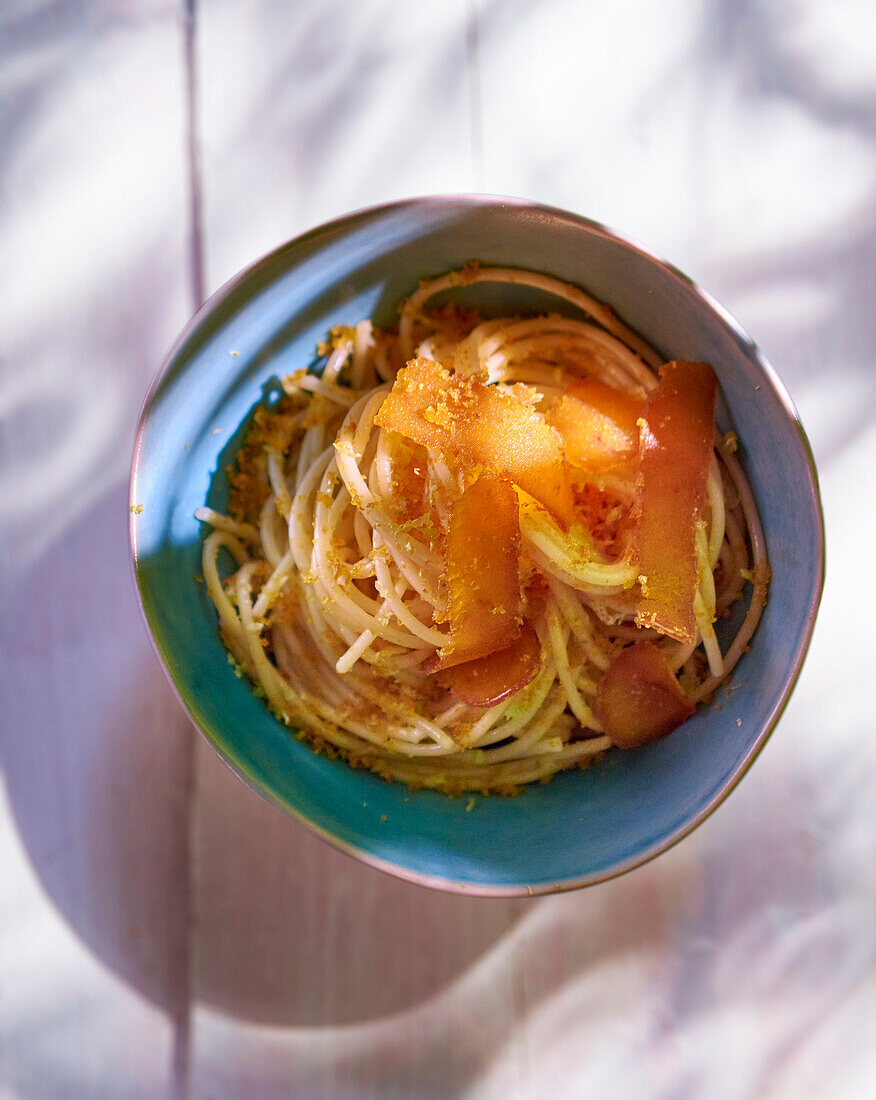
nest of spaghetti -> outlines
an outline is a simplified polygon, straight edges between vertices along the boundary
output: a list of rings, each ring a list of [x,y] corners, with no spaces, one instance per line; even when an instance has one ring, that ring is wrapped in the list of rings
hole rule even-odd
[[[611,311],[576,287],[532,271],[471,266],[425,282],[401,305],[398,332],[379,331],[368,321],[334,331],[319,349],[321,370],[301,370],[283,380],[283,397],[260,408],[230,476],[229,516],[204,508],[198,514],[212,529],[203,546],[203,573],[227,649],[275,715],[315,748],[417,789],[509,793],[571,767],[588,765],[612,746],[626,750],[671,733],[725,682],[750,641],[766,598],[769,570],[756,506],[736,454],[737,440],[715,429],[716,379],[709,364],[663,360]],[[473,311],[432,302],[447,289],[478,282],[522,284],[560,297],[581,315],[483,318]],[[714,624],[740,601],[739,627],[721,650]]]

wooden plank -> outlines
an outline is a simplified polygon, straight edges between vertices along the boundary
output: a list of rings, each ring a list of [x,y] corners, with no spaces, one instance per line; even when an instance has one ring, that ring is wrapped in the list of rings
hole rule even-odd
[[[294,820],[260,800],[231,773],[201,741],[197,751],[195,974],[198,1002],[193,1024],[194,1094],[245,1095],[251,1100],[282,1095],[355,1096],[417,1095],[424,1074],[452,1094],[469,1080],[478,1059],[511,1023],[514,993],[495,958],[527,905],[523,900],[490,901],[445,894],[410,885],[364,866],[312,836]],[[460,997],[455,987],[460,980],[472,995]]]
[[[478,132],[482,133],[484,189],[556,203],[614,224],[697,273],[718,273],[712,289],[758,305],[780,362],[803,382],[807,426],[835,465],[824,482],[837,563],[806,672],[772,742],[726,806],[682,844],[645,868],[593,890],[532,903],[448,901],[384,879],[327,850],[233,779],[206,749],[197,750],[195,987],[192,1084],[195,1096],[306,1097],[465,1096],[471,1100],[696,1094],[795,1098],[833,1090],[852,1097],[869,1095],[874,1067],[866,1032],[874,1013],[872,741],[868,741],[864,627],[848,622],[860,576],[860,550],[876,532],[857,488],[875,445],[866,415],[872,385],[866,278],[872,266],[872,151],[863,95],[843,85],[846,49],[835,49],[831,68],[809,18],[784,25],[755,9],[708,19],[688,0],[667,4],[484,3],[437,14],[401,5],[299,4],[295,10],[206,11],[200,49],[208,286],[214,287],[260,252],[327,216],[399,194],[478,186]]]
[[[179,3],[167,1],[134,6],[4,5],[0,73],[3,182],[0,285],[0,407],[0,520],[4,527],[0,624],[0,754],[5,789],[0,808],[0,1092],[9,1096],[152,1098],[178,1095],[182,1083],[174,1063],[187,1015],[187,806],[191,732],[150,650],[136,605],[126,546],[128,468],[138,411],[150,379],[190,310],[186,220],[185,102]]]
[[[166,934],[167,916],[159,910],[166,888],[146,907],[132,909],[142,886],[125,896],[114,882],[108,890],[105,872],[73,878],[84,862],[104,854],[98,844],[81,841],[71,844],[68,837],[54,847],[52,864],[44,851],[36,851],[29,822],[18,835],[22,814],[4,795],[0,800],[0,968],[4,990],[0,1002],[0,1090],[5,1097],[51,1096],[143,1100],[179,1094],[173,1080],[174,1018],[156,999],[156,985],[166,981],[166,946],[158,941]],[[59,869],[67,864],[66,882],[59,886]],[[152,884],[161,887],[160,877],[151,872]],[[92,912],[82,915],[85,902],[91,902]],[[141,883],[150,872],[139,871]],[[81,896],[70,902],[75,889]]]
[[[238,783],[205,749],[197,751],[195,987],[198,1003],[193,1023],[192,1086],[196,1095],[383,1096],[395,1086],[416,1095],[424,1062],[406,1056],[431,1034],[425,1006],[492,950],[516,920],[519,902],[486,903],[436,894],[390,879],[330,850]],[[476,130],[472,120],[467,4],[413,6],[393,2],[363,5],[310,3],[277,10],[203,10],[198,42],[199,92],[202,116],[204,224],[208,287],[214,287],[255,256],[319,221],[361,206],[417,193],[472,189],[476,182]],[[446,1016],[438,1046],[430,1038],[431,1075],[452,1090],[471,1079],[471,1054],[448,1064],[445,1045],[467,1047],[464,1024]],[[482,1003],[499,1028],[510,1012],[502,983]],[[389,1028],[380,1021],[388,1015],[409,1022]]]
[[[484,175],[486,191],[521,196],[568,209],[619,229],[684,264],[695,258],[702,197],[700,185],[707,168],[700,155],[700,70],[696,63],[703,25],[688,0],[664,0],[660,3],[619,0],[610,4],[582,4],[574,0],[547,0],[538,4],[493,4],[479,0],[477,24],[481,99],[483,106]]]
[[[309,0],[292,5],[203,5],[199,10],[197,63],[207,288],[211,291],[257,257],[303,231],[350,210],[411,195],[473,190],[478,185],[466,32],[469,5],[464,0],[412,5],[396,0],[351,4],[341,0]]]

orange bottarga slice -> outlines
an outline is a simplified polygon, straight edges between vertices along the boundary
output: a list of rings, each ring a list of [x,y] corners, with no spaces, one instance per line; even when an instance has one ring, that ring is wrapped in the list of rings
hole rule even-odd
[[[644,406],[640,427],[632,558],[640,580],[640,592],[636,602],[636,622],[691,645],[697,636],[694,605],[697,583],[696,529],[703,517],[708,473],[713,447],[716,380],[712,367],[702,362],[673,361],[662,367],[660,383],[650,394]]]
[[[509,646],[521,633],[522,625],[519,575],[520,535],[517,495],[512,484],[491,474],[482,474],[453,505],[446,546],[446,575],[449,592],[450,641],[433,659],[428,671],[447,668],[483,657]]]
[[[559,402],[546,412],[546,420],[563,436],[565,456],[571,464],[593,473],[600,473],[634,462],[638,451],[638,434],[637,419],[642,415],[642,399],[612,387],[594,378],[583,378],[569,385]]]
[[[571,480],[559,435],[527,401],[483,383],[478,378],[453,374],[432,360],[418,357],[400,371],[375,420],[377,426],[394,431],[454,461],[480,467],[507,478],[545,506],[558,522],[568,528],[576,519]]]
[[[612,743],[623,749],[636,747],[665,736],[693,715],[695,707],[678,683],[665,657],[657,647],[647,642],[637,642],[614,657],[597,686],[595,712]]]
[[[392,495],[390,506],[398,521],[404,523],[422,515],[427,502],[427,478],[428,456],[423,448],[403,437],[395,436],[390,453],[390,480]]]
[[[531,683],[541,669],[541,648],[536,632],[528,623],[524,623],[520,635],[506,648],[481,658],[465,662],[443,670],[437,674],[438,683],[449,689],[453,696],[473,707],[488,708],[516,693]]]

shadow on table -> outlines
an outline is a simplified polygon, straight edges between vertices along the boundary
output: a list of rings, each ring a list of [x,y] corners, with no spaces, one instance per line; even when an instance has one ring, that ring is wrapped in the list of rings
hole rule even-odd
[[[234,776],[205,743],[196,749],[198,788],[195,840],[197,932],[193,963],[200,1001],[228,1013],[257,1022],[303,1026],[357,1023],[408,1009],[430,999],[467,971],[510,932],[526,903],[518,900],[487,901],[434,891],[407,883],[366,866],[326,845],[289,817],[260,799]]]
[[[851,767],[838,769],[826,787],[806,768],[787,767],[787,751],[768,764],[732,796],[737,808],[729,830],[717,818],[659,860],[595,889],[521,903],[518,919],[497,935],[507,902],[479,901],[468,907],[382,878],[328,850],[250,796],[214,761],[199,773],[205,777],[200,866],[210,872],[198,887],[202,923],[197,964],[202,1005],[238,1019],[286,1024],[286,1028],[240,1028],[212,1013],[199,1016],[198,1039],[203,1062],[221,1069],[223,1082],[235,1095],[274,1096],[295,1085],[302,1096],[330,1076],[338,1096],[357,1096],[364,1080],[379,1082],[380,1095],[470,1095],[502,1096],[546,1080],[562,1081],[567,1095],[591,1095],[575,1085],[609,1076],[618,1096],[642,1095],[643,1073],[668,1082],[689,1081],[691,1096],[718,1094],[723,1067],[711,1064],[716,1042],[741,1060],[750,1095],[762,1095],[789,1058],[820,1038],[827,1006],[844,1006],[876,962],[870,903],[852,887],[862,854],[853,829],[869,802],[868,779]],[[493,927],[493,944],[471,952],[471,922],[474,917]],[[733,1026],[734,1019],[770,1022],[756,1051],[748,1027]],[[239,834],[251,839],[224,852],[222,847]],[[419,967],[433,974],[429,981],[404,973]],[[785,735],[802,734],[792,714]],[[394,1015],[371,1019],[374,1009],[393,1010]]]
[[[249,791],[197,737],[197,778],[189,822],[195,733],[152,652],[138,611],[126,544],[127,499],[119,488],[80,518],[20,582],[4,611],[5,623],[17,625],[6,671],[17,690],[8,694],[0,743],[4,781],[23,843],[45,890],[71,926],[102,961],[153,1002],[180,1017],[190,996],[248,1020],[305,1025],[355,1021],[400,1010],[434,995],[494,945],[516,921],[520,903],[479,904],[476,900],[435,893],[390,878],[337,853]]]
[[[186,991],[186,803],[191,762],[191,727],[160,672],[138,613],[126,545],[127,491],[120,486],[70,525],[18,583],[4,610],[4,632],[11,644],[4,648],[5,671],[16,688],[5,697],[0,750],[6,789],[24,845],[45,890],[67,920],[98,957],[152,1001],[174,1014],[183,1011]]]
[[[801,405],[809,398],[814,409],[844,398],[841,417],[821,416],[813,443],[818,460],[826,464],[854,445],[871,427],[876,378],[872,370],[872,350],[876,342],[876,315],[869,290],[876,253],[876,69],[848,56],[856,26],[862,43],[873,41],[872,11],[866,4],[850,5],[843,20],[820,22],[823,11],[817,3],[785,8],[756,0],[711,0],[702,8],[701,47],[708,69],[706,93],[731,81],[739,120],[747,120],[756,136],[738,175],[737,194],[752,200],[759,189],[790,197],[765,235],[744,249],[729,241],[705,262],[702,277],[722,301],[728,295]],[[785,125],[806,122],[812,144],[794,143],[778,124],[768,127],[769,112],[783,107]],[[701,134],[701,141],[726,141],[729,136],[716,127]],[[811,203],[808,219],[795,212],[794,201]],[[785,231],[780,245],[770,233],[777,226]],[[774,150],[786,141],[786,157],[777,157]],[[721,118],[722,97],[716,96],[716,120]],[[838,160],[828,168],[823,162],[832,152]],[[719,238],[723,227],[716,218],[712,229]]]
[[[246,789],[193,733],[151,650],[136,605],[125,536],[127,501],[121,487],[103,499],[69,528],[21,580],[4,609],[4,670],[15,689],[5,692],[0,751],[7,791],[24,844],[49,897],[95,954],[141,993],[180,1018],[194,999],[239,1019],[301,1028],[356,1023],[417,1009],[482,969],[480,962],[499,958],[516,973],[524,964],[525,929],[537,927],[549,945],[524,997],[526,1010],[557,992],[606,954],[662,942],[658,901],[670,895],[683,908],[700,887],[697,871],[674,854],[605,888],[541,902],[477,900],[436,893],[391,879],[335,852]],[[795,822],[776,822],[771,813],[771,791],[761,785],[746,825],[747,833],[718,838],[708,858],[717,867],[734,867],[741,853],[773,852],[745,914],[752,928],[767,923],[772,911],[802,912],[836,898],[844,869],[823,861],[813,884],[814,860],[798,862],[800,836]],[[840,828],[843,806],[832,802],[826,831]],[[803,764],[784,781],[802,786],[811,781]],[[189,827],[189,793],[197,771],[193,829]],[[742,877],[739,888],[752,891],[751,877]],[[592,913],[600,913],[595,941]]]
[[[145,995],[171,1012],[183,1012],[189,996],[242,1019],[297,1027],[359,1022],[414,1008],[437,996],[489,954],[517,941],[519,917],[544,925],[544,943],[551,942],[532,988],[545,998],[594,961],[592,912],[601,912],[598,956],[658,940],[666,934],[665,901],[682,907],[699,887],[698,872],[674,856],[596,891],[540,902],[468,899],[415,887],[376,872],[329,848],[251,792],[198,739],[193,829],[189,828],[187,801],[192,770],[190,725],[165,682],[136,611],[124,537],[125,500],[121,491],[111,494],[79,522],[22,583],[5,619],[17,623],[18,690],[9,701],[0,748],[6,785],[23,841],[48,894],[79,935],[104,962]],[[803,910],[812,900],[813,863],[800,859],[796,823],[773,818],[769,799],[751,800],[747,832],[719,838],[709,859],[730,868],[745,851],[748,920],[780,906]],[[830,865],[819,868],[818,897],[831,897]],[[34,604],[28,593],[39,583],[58,596]],[[102,546],[100,571],[91,568],[93,547]],[[752,858],[763,866],[763,876],[751,879]],[[563,931],[551,930],[552,914],[560,915]],[[509,947],[508,966],[522,963]]]

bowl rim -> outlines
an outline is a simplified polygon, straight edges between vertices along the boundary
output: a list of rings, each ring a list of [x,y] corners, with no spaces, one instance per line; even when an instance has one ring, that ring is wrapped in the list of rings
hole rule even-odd
[[[332,847],[375,869],[416,885],[461,895],[500,898],[536,896],[565,892],[612,880],[656,858],[686,838],[722,805],[756,761],[786,709],[807,657],[824,588],[826,552],[824,514],[814,454],[798,412],[780,376],[747,331],[725,307],[691,277],[638,240],[599,221],[562,208],[518,197],[465,192],[414,196],[361,207],[318,224],[258,256],[214,291],[192,315],[162,360],[149,385],[138,416],[131,463],[128,518],[130,562],[139,608],[153,651],[179,703],[198,732],[229,769],[257,795],[288,814]],[[153,401],[173,362],[206,317],[225,301],[255,270],[287,248],[331,232],[342,233],[363,222],[411,208],[455,207],[461,209],[514,207],[520,211],[563,219],[637,254],[686,285],[730,331],[742,351],[764,373],[799,436],[809,478],[809,495],[817,525],[817,544],[812,548],[816,570],[796,656],[788,677],[757,737],[734,769],[698,812],[659,842],[609,868],[553,882],[501,885],[459,880],[414,870],[376,855],[335,835],[312,820],[302,811],[279,798],[261,779],[247,773],[240,763],[217,746],[192,715],[165,660],[146,611],[139,567],[135,493],[144,434]]]

